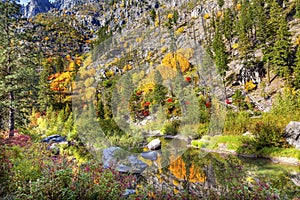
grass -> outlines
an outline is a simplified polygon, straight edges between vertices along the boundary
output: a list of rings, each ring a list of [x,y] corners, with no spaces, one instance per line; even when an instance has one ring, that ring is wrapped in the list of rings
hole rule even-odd
[[[265,147],[257,151],[253,145],[251,145],[252,140],[252,136],[234,135],[228,135],[220,136],[222,135],[219,136],[205,136],[203,137],[199,140],[194,140],[190,143],[194,146],[201,148],[205,148],[214,150],[219,149],[219,144],[226,144],[226,149],[229,150],[233,150],[241,154],[253,154],[266,157],[286,157],[295,158],[299,160],[300,162],[300,150],[293,148],[268,147]]]
[[[252,140],[251,139],[249,136],[233,135],[226,135],[222,136],[215,136],[213,137],[209,136],[205,136],[203,137],[199,140],[194,140],[192,141],[192,145],[193,145],[200,148],[217,149],[218,149],[218,144],[222,144],[220,143],[226,144],[226,148],[229,150],[237,150],[241,147],[246,143]]]
[[[271,147],[263,147],[259,152],[259,154],[264,156],[281,157],[288,157],[295,158],[299,160],[300,160],[300,150],[298,150],[294,148],[289,148]]]

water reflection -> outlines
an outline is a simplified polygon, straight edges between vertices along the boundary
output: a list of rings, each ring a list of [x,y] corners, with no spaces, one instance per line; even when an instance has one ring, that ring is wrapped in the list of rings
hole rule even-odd
[[[212,189],[219,192],[228,192],[230,187],[234,191],[234,187],[239,188],[239,184],[244,184],[245,187],[251,187],[251,186],[263,183],[267,185],[271,187],[273,191],[280,191],[279,194],[283,194],[286,193],[288,199],[300,196],[300,187],[296,186],[291,180],[292,174],[300,173],[300,168],[298,167],[275,164],[262,159],[247,159],[216,154],[207,154],[204,158],[199,150],[193,149],[188,149],[180,155],[176,152],[173,154],[171,150],[168,151],[166,156],[165,152],[159,152],[157,161],[152,161],[142,160],[150,166],[145,172],[143,176],[147,178],[149,184],[156,188],[158,190],[163,190],[169,194],[175,195],[179,193],[186,193],[186,192],[200,196],[206,196],[205,192]],[[168,167],[165,163],[169,163]]]

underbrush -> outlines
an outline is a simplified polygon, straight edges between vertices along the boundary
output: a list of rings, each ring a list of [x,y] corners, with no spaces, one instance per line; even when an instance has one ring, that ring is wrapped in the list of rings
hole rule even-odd
[[[11,139],[2,139],[0,148],[1,172],[1,191],[0,196],[5,199],[89,199],[117,199],[121,197],[125,190],[135,178],[130,175],[123,175],[111,169],[104,169],[100,163],[92,159],[85,163],[81,163],[64,155],[54,156],[47,150],[45,145],[40,143],[33,143],[28,141],[22,145],[12,142],[7,141]]]

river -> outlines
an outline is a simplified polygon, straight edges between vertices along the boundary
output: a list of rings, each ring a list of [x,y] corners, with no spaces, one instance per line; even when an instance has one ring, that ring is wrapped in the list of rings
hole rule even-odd
[[[300,187],[294,184],[293,180],[300,172],[300,168],[296,166],[291,166],[274,163],[266,159],[248,158],[210,153],[203,152],[199,149],[187,148],[182,154],[174,153],[169,149],[165,153],[163,148],[159,153],[157,161],[152,161],[142,160],[151,166],[143,173],[144,180],[157,191],[163,191],[169,194],[178,195],[187,192],[193,194],[198,197],[207,197],[207,193],[214,191],[217,193],[241,193],[245,190],[251,190],[255,192],[274,193],[282,199],[292,199],[296,197],[300,197]]]

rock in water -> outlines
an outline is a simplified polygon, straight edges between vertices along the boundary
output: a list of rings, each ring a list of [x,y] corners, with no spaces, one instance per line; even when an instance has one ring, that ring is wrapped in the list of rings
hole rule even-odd
[[[118,147],[111,147],[104,149],[102,155],[102,160],[104,168],[107,168],[112,166],[116,164],[117,161],[115,153],[118,151],[121,151],[122,149]]]
[[[287,142],[292,145],[295,146],[296,149],[300,149],[300,122],[296,122],[292,121],[286,126],[285,131],[284,137],[285,137]]]
[[[158,159],[158,153],[155,151],[149,151],[147,152],[142,152],[141,155],[143,158],[149,160],[154,161]]]
[[[148,167],[148,165],[137,158],[138,157],[132,156],[128,156],[126,159],[119,162],[116,167],[116,170],[120,172],[127,173],[129,172],[130,173],[140,174],[141,173]]]
[[[157,138],[157,139],[152,140],[147,146],[149,150],[155,150],[160,149],[161,145],[161,143],[160,139]]]

